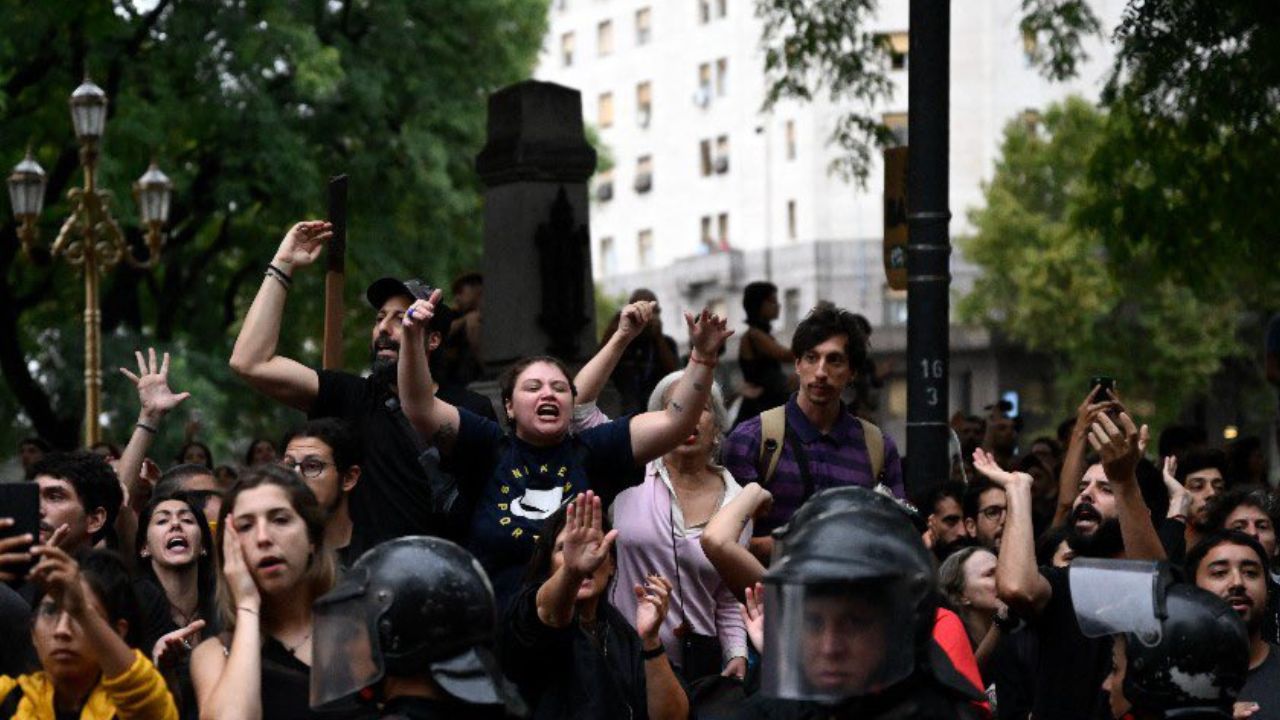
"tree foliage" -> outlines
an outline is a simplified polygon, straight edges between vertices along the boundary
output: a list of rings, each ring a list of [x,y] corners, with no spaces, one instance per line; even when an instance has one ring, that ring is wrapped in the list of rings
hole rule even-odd
[[[1159,425],[1175,417],[1188,399],[1204,389],[1226,355],[1241,351],[1234,334],[1242,303],[1231,295],[1209,302],[1154,270],[1159,260],[1151,253],[1133,254],[1121,262],[1110,256],[1102,234],[1079,225],[1080,210],[1112,190],[1094,185],[1089,168],[1107,143],[1108,117],[1081,98],[1048,107],[1039,126],[1016,120],[1007,126],[993,180],[984,187],[985,206],[969,213],[977,233],[961,243],[966,256],[984,269],[972,293],[961,300],[961,315],[972,321],[993,322],[1013,339],[1056,360],[1062,412],[1076,402],[1091,375],[1110,375],[1121,379],[1122,394],[1147,419]]]
[[[225,365],[238,321],[261,280],[263,266],[291,221],[324,214],[325,179],[341,171],[351,176],[346,331],[348,366],[362,366],[368,354],[368,316],[361,293],[369,279],[388,272],[423,277],[443,285],[451,273],[478,263],[481,244],[480,188],[471,163],[483,143],[487,93],[528,76],[545,31],[548,0],[492,0],[458,3],[439,0],[335,0],[323,2],[178,3],[162,0],[142,12],[135,3],[35,3],[0,0],[0,14],[16,32],[0,33],[0,133],[14,163],[28,140],[51,178],[40,229],[47,242],[66,213],[65,193],[79,178],[66,98],[87,71],[112,98],[99,181],[106,187],[124,189],[154,155],[176,183],[169,234],[159,270],[143,274],[120,268],[104,280],[104,366],[127,363],[133,347],[152,343],[176,353],[175,386],[192,390],[210,428],[227,428],[237,439],[282,428],[281,412],[231,377]],[[61,446],[76,443],[80,413],[81,281],[64,263],[28,264],[19,257],[11,215],[0,226],[0,363],[7,389],[0,393],[0,410],[20,420],[4,432],[6,445],[28,425]],[[317,361],[322,303],[320,272],[299,276],[292,291],[281,346],[306,361]],[[108,374],[104,406],[114,411],[108,422],[134,412],[129,383]],[[117,201],[115,211],[133,242],[140,243],[134,205]],[[225,448],[234,438],[214,437]]]

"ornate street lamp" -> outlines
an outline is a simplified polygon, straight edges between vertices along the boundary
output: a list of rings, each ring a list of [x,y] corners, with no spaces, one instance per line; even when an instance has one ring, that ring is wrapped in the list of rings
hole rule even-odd
[[[83,274],[85,285],[85,401],[84,434],[86,446],[100,440],[101,364],[99,290],[99,277],[123,261],[138,269],[149,269],[157,264],[164,245],[163,229],[168,220],[172,183],[154,162],[133,186],[141,218],[146,227],[147,254],[145,260],[139,259],[132,250],[111,213],[111,192],[97,188],[96,175],[99,145],[105,129],[108,99],[104,91],[87,78],[70,96],[70,110],[85,178],[83,187],[72,188],[68,193],[71,209],[51,247],[51,255],[62,257]],[[26,158],[15,167],[8,180],[10,199],[17,220],[24,253],[29,257],[37,239],[36,221],[42,209],[47,180],[45,174],[28,150]]]

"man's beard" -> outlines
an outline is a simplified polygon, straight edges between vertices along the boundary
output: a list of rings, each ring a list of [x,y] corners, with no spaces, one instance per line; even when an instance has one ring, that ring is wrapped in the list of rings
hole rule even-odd
[[[370,362],[371,376],[375,381],[382,385],[390,386],[396,383],[398,371],[398,355],[400,348],[400,344],[384,336],[376,339],[371,346],[371,358]],[[393,350],[397,353],[396,357],[386,357],[378,354],[384,350]]]
[[[1069,547],[1080,557],[1103,558],[1110,558],[1121,554],[1124,549],[1122,533],[1118,519],[1102,520],[1096,509],[1083,503],[1073,510],[1068,521],[1071,529],[1067,539]],[[1085,507],[1092,511],[1092,516],[1099,521],[1094,533],[1086,535],[1076,530],[1076,523]]]

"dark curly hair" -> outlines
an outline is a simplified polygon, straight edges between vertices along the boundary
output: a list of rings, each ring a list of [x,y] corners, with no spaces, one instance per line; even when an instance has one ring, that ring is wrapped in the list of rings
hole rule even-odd
[[[44,475],[66,481],[73,487],[82,506],[87,514],[102,508],[106,511],[106,523],[91,537],[94,542],[113,536],[114,523],[124,500],[122,488],[115,472],[103,457],[90,451],[58,452],[48,454],[33,466],[31,473],[32,478]]]
[[[845,353],[850,366],[855,369],[861,368],[865,363],[867,352],[867,338],[854,314],[846,310],[834,306],[823,304],[814,308],[796,328],[791,345],[792,354],[798,359],[820,344],[833,337],[840,335],[846,335]]]

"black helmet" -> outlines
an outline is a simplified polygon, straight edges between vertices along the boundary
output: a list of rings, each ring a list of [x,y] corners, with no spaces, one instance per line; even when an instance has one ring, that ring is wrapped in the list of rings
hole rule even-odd
[[[819,491],[795,511],[787,523],[776,528],[772,534],[775,540],[775,560],[781,556],[781,546],[797,531],[807,526],[813,518],[827,513],[853,509],[874,509],[890,513],[897,512],[906,516],[922,534],[927,524],[916,508],[908,503],[879,490],[880,486],[873,490],[858,486],[839,486]]]
[[[1168,587],[1165,596],[1165,610],[1160,641],[1149,646],[1136,637],[1129,637],[1126,642],[1127,665],[1124,686],[1125,696],[1138,708],[1157,710],[1203,707],[1218,707],[1230,711],[1248,676],[1249,642],[1245,624],[1223,599],[1201,588],[1184,583]]]
[[[311,702],[317,708],[372,686],[386,676],[414,676],[426,673],[447,693],[470,703],[489,704],[516,702],[501,676],[491,650],[496,629],[496,609],[492,586],[480,565],[468,551],[449,541],[433,537],[403,537],[380,544],[362,555],[332,591],[315,601],[314,638]]]
[[[838,702],[851,697],[874,694],[909,677],[927,659],[930,634],[936,610],[936,574],[932,559],[906,513],[893,501],[865,488],[852,488],[840,494],[846,509],[815,514],[787,535],[784,550],[766,576],[766,643],[771,651],[764,656],[763,688],[770,697]]]

